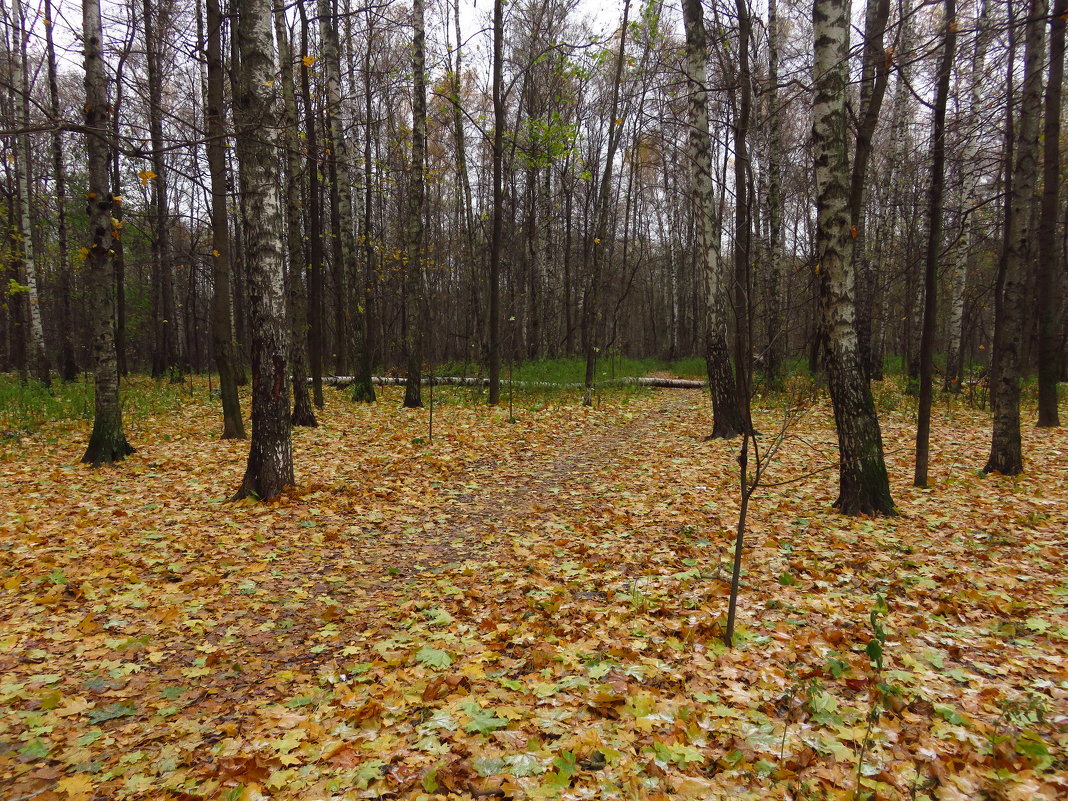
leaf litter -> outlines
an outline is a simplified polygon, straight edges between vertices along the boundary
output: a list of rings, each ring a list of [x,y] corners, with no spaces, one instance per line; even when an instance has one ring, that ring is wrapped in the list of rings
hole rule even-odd
[[[294,431],[298,486],[272,504],[224,502],[242,475],[247,443],[217,441],[213,410],[196,404],[133,424],[138,453],[112,471],[78,466],[81,430],[28,438],[0,455],[0,794],[11,799],[327,799],[397,798],[628,799],[1054,799],[1068,797],[1068,549],[1068,433],[1024,429],[1028,473],[1016,479],[978,475],[990,431],[985,416],[965,406],[943,407],[934,427],[931,489],[910,487],[912,419],[906,410],[884,414],[884,433],[900,518],[851,520],[828,511],[837,489],[830,409],[815,405],[792,430],[748,519],[737,649],[722,646],[737,499],[736,443],[703,440],[711,418],[701,393],[676,390],[607,398],[595,409],[550,403],[511,422],[503,411],[454,404],[437,408],[434,440],[425,442],[426,411],[399,411],[391,389],[379,405],[354,407],[331,392],[319,428]],[[878,671],[871,646],[877,598],[886,599]],[[776,430],[780,411],[757,410],[757,428]]]

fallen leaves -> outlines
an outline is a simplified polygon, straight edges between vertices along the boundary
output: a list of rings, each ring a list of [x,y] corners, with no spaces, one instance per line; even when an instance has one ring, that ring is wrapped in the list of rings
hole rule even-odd
[[[736,499],[735,443],[703,441],[709,414],[698,392],[652,392],[605,402],[597,411],[564,405],[519,412],[515,425],[484,409],[449,405],[436,410],[434,442],[424,442],[425,412],[399,411],[389,390],[380,405],[354,407],[332,395],[319,428],[294,433],[299,486],[275,504],[224,504],[243,470],[244,447],[215,439],[215,411],[197,402],[137,424],[138,453],[112,471],[77,467],[78,442],[44,432],[5,452],[0,519],[0,787],[8,797],[72,798],[507,798],[852,798],[859,778],[862,791],[884,799],[1057,798],[1066,795],[1068,653],[1064,431],[1024,431],[1032,470],[1018,481],[977,476],[987,423],[968,409],[944,410],[935,430],[931,491],[907,487],[912,419],[903,412],[884,419],[899,519],[851,520],[828,512],[836,490],[833,470],[767,490],[755,500],[746,543],[738,649],[721,646]],[[807,416],[768,477],[775,481],[808,474],[834,451],[834,431],[816,411]],[[867,651],[876,593],[887,597],[883,674],[876,677]],[[867,725],[879,680],[893,688],[875,724]],[[757,426],[773,430],[778,412],[763,410]]]

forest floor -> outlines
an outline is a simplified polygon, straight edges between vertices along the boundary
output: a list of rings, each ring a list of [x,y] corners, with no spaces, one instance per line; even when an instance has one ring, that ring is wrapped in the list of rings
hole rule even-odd
[[[139,451],[116,468],[93,470],[79,464],[87,426],[55,423],[0,446],[0,799],[287,799],[430,798],[691,799],[1064,799],[1068,793],[1068,430],[1023,429],[1027,473],[1017,478],[979,475],[989,443],[989,415],[953,400],[935,407],[930,488],[911,487],[914,411],[898,395],[881,416],[899,517],[848,519],[832,512],[837,482],[833,421],[825,401],[808,401],[752,504],[744,553],[737,648],[721,645],[738,500],[737,442],[703,441],[712,420],[700,391],[655,390],[607,395],[591,410],[570,397],[529,402],[509,422],[508,411],[455,402],[436,408],[434,439],[427,440],[427,410],[400,410],[400,389],[386,389],[377,405],[357,407],[331,389],[318,428],[293,432],[298,486],[276,503],[227,502],[242,476],[248,443],[217,440],[218,413],[202,401],[129,421],[129,438]],[[756,399],[756,423],[770,440],[791,401]],[[887,603],[881,672],[867,653],[880,595]]]

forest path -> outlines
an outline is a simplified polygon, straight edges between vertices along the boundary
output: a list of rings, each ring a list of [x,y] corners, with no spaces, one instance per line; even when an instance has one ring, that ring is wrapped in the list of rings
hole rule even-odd
[[[394,559],[395,581],[380,577],[369,585],[384,598],[397,599],[403,580],[464,565],[469,571],[483,565],[502,564],[514,558],[513,548],[519,544],[528,545],[538,538],[538,532],[579,522],[589,508],[606,504],[598,488],[609,474],[619,470],[622,457],[650,450],[661,417],[694,405],[696,391],[663,391],[653,403],[634,404],[631,419],[614,415],[592,421],[577,435],[563,427],[536,448],[528,448],[519,428],[513,449],[496,460],[484,460],[468,469],[453,486],[442,488],[442,497],[434,504],[433,525],[416,528],[400,520],[384,528],[374,546],[381,557]]]

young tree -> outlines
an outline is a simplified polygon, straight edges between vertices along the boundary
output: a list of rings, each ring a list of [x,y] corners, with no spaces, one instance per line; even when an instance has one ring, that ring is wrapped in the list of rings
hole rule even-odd
[[[1043,136],[1043,186],[1038,234],[1038,253],[1036,283],[1038,334],[1038,427],[1056,427],[1060,425],[1058,408],[1057,385],[1063,355],[1058,338],[1058,320],[1063,282],[1065,255],[1059,249],[1057,239],[1057,216],[1059,207],[1061,179],[1061,116],[1064,67],[1066,16],[1068,12],[1068,0],[1055,0],[1050,22],[1050,62],[1045,100],[1045,116]]]
[[[32,167],[29,131],[30,117],[29,113],[30,103],[26,43],[27,35],[24,13],[20,0],[12,0],[10,17],[12,40],[11,44],[9,85],[15,88],[16,119],[23,130],[16,138],[15,161],[17,174],[19,205],[19,248],[29,310],[29,361],[32,373],[44,386],[51,386],[50,367],[45,343],[34,244],[32,217],[31,178]]]
[[[425,164],[426,139],[425,28],[423,0],[413,0],[412,9],[413,31],[412,60],[413,88],[412,117],[412,142],[408,189],[408,204],[405,223],[405,239],[406,257],[404,283],[404,310],[406,331],[407,379],[403,405],[408,408],[421,407],[422,320],[424,285],[423,264],[424,240],[423,223],[426,189]]]
[[[828,378],[839,442],[840,462],[840,494],[835,505],[845,514],[894,514],[879,425],[868,383],[860,366],[855,319],[855,279],[852,252],[846,105],[848,57],[848,31],[844,0],[813,0],[814,53],[814,87],[812,137],[816,191],[816,251],[821,310],[828,343]]]
[[[503,12],[504,0],[494,0],[493,20],[492,102],[494,113],[494,126],[492,150],[492,172],[493,212],[489,260],[488,347],[489,381],[488,404],[497,405],[500,399],[500,268],[503,233],[504,202],[503,175],[505,116],[503,81],[503,49],[504,31]]]
[[[980,225],[974,212],[963,225],[954,261],[948,317],[947,364],[943,392],[960,393],[963,376],[963,334],[965,295],[972,244],[980,235]],[[983,75],[989,36],[989,7],[986,0],[978,0],[975,38],[968,78],[968,97],[961,117],[979,121],[983,100]],[[979,154],[979,137],[981,126],[975,124],[976,130],[969,135],[962,149],[962,165],[966,171],[973,169]],[[980,195],[978,178],[968,177],[962,178],[960,206],[963,212],[976,206]]]
[[[213,293],[211,307],[211,331],[214,356],[220,377],[220,392],[223,409],[223,439],[245,439],[245,433],[238,396],[235,365],[236,357],[232,335],[230,239],[227,207],[228,195],[227,186],[224,95],[225,77],[221,48],[223,20],[218,0],[206,0],[206,127],[207,139],[205,145],[210,178],[211,198],[212,256]]]
[[[1046,0],[1031,0],[1025,25],[1024,72],[1019,113],[1016,123],[1013,163],[1009,198],[1010,208],[998,278],[990,396],[993,418],[991,451],[983,471],[1014,475],[1022,472],[1023,464],[1020,428],[1020,375],[1023,358],[1024,332],[1024,311],[1028,266],[1033,255],[1031,212],[1038,172],[1038,133],[1042,102],[1042,65],[1044,54],[1044,28],[1047,9]]]
[[[269,0],[237,0],[238,22],[237,33],[240,58],[235,101],[238,153],[243,172],[242,201],[245,207],[244,242],[247,262],[252,364],[252,439],[245,476],[234,500],[250,496],[266,500],[276,497],[294,481],[291,440],[287,364],[289,350],[284,281],[284,255],[281,237],[283,221],[278,186],[278,118],[276,88],[277,73],[272,25],[273,15]]]
[[[181,368],[178,355],[177,316],[170,242],[169,177],[164,151],[163,128],[161,57],[164,15],[153,4],[152,0],[143,0],[143,18],[148,86],[149,125],[151,149],[149,161],[151,169],[143,174],[152,187],[152,316],[156,340],[153,353],[152,374],[157,378],[169,374],[172,380],[179,380]]]
[[[317,422],[308,392],[307,348],[308,311],[305,284],[305,270],[307,262],[304,246],[304,228],[301,217],[301,205],[296,201],[302,194],[300,160],[302,145],[297,124],[298,119],[292,50],[284,7],[275,10],[275,25],[283,99],[281,116],[284,125],[285,147],[285,176],[289,201],[285,204],[286,240],[288,246],[287,297],[291,325],[290,364],[293,394],[292,425],[315,427]]]
[[[83,0],[84,85],[85,89],[84,116],[88,170],[87,210],[91,240],[86,257],[93,358],[95,373],[95,409],[93,430],[82,461],[95,466],[119,461],[135,451],[127,441],[123,428],[115,340],[115,290],[112,243],[117,232],[112,225],[112,210],[115,202],[109,182],[107,143],[111,133],[109,116],[111,111],[107,96],[107,79],[102,56],[102,35],[100,15],[100,0]]]
[[[61,117],[56,53],[53,32],[55,25],[51,0],[45,0],[44,4],[49,96],[49,115],[57,128],[52,135],[52,157],[55,185],[55,198],[57,206],[57,225],[56,236],[59,255],[60,361],[60,375],[65,382],[77,379],[78,367],[74,354],[73,335],[74,320],[71,303],[73,288],[73,266],[70,262],[67,217],[66,169],[63,144],[63,133],[58,128]]]
[[[928,194],[928,236],[925,268],[924,293],[925,300],[920,351],[920,384],[914,485],[921,488],[927,485],[931,411],[933,395],[933,361],[937,306],[937,278],[939,257],[942,247],[943,202],[945,178],[945,124],[953,61],[956,49],[957,29],[955,0],[944,0],[944,21],[945,29],[933,113],[930,184]]]

